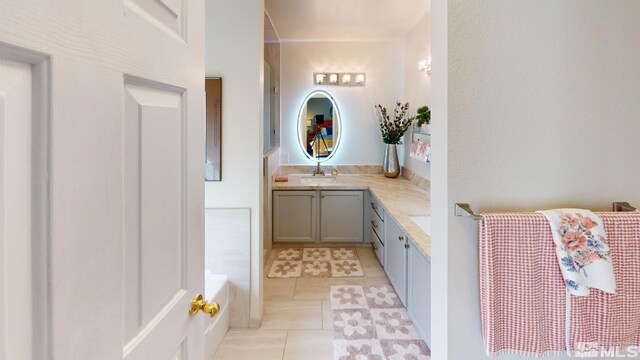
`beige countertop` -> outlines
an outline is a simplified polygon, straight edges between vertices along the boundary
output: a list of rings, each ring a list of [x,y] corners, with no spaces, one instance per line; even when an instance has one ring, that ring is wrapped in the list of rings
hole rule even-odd
[[[302,174],[289,174],[287,182],[273,182],[273,190],[368,190],[380,203],[384,208],[385,212],[401,227],[408,236],[410,240],[430,261],[431,257],[431,237],[422,230],[409,216],[430,215],[430,200],[428,192],[415,185],[410,181],[404,178],[389,179],[381,175],[371,175],[367,174],[357,175],[337,175],[335,183],[318,185],[302,184],[301,179],[310,175]]]

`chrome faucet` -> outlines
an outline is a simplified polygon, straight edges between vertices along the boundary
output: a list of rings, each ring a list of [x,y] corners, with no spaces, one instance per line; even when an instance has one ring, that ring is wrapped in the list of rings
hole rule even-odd
[[[313,172],[313,176],[323,176],[325,175],[324,171],[320,168],[320,163],[318,160],[316,168]]]

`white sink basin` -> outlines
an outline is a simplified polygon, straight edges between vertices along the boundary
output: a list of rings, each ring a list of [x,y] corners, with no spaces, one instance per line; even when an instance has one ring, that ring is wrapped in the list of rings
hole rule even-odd
[[[306,176],[300,178],[300,182],[305,185],[331,185],[336,183],[336,177],[332,176]]]
[[[410,216],[411,220],[415,222],[426,234],[431,235],[431,216]]]

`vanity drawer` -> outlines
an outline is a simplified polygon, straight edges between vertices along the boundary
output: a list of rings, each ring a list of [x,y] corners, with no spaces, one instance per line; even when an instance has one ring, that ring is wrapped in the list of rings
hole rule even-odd
[[[384,234],[384,227],[383,229],[384,223],[378,218],[377,214],[372,217],[371,223],[371,227],[373,231],[378,238],[379,240],[381,234]]]
[[[376,219],[381,223],[385,222],[384,221],[384,212],[383,208],[377,200],[372,195],[371,198],[371,207],[373,211],[371,212],[376,215],[371,217],[374,219],[378,218]]]
[[[381,265],[384,267],[384,246],[376,232],[372,229],[371,234],[372,242],[372,246],[376,255],[379,260]]]

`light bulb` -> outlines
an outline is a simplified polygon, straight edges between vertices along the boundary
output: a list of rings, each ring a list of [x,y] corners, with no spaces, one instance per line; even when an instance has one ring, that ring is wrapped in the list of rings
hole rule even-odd
[[[355,82],[358,84],[363,84],[365,81],[365,75],[363,74],[357,74],[355,78]]]
[[[349,74],[344,74],[342,80],[343,83],[346,84],[350,83],[351,79],[351,75]]]
[[[338,75],[336,74],[330,74],[330,75],[329,79],[330,83],[337,83],[338,79]]]
[[[326,74],[319,73],[315,75],[315,79],[317,84],[322,84],[326,75]]]

